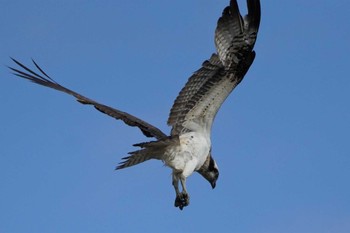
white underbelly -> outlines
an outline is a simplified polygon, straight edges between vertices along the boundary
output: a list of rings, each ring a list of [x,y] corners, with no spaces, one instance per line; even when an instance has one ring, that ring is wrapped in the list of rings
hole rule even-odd
[[[175,147],[168,148],[168,149],[165,153],[164,160],[165,164],[173,169],[177,172],[181,172],[186,177],[190,175],[194,171],[199,169],[204,163],[209,153],[210,147],[210,139],[206,137],[202,134],[195,132],[190,132],[180,136],[180,145]]]

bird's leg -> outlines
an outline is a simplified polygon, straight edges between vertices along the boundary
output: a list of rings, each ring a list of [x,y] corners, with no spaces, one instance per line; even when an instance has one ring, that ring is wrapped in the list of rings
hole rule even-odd
[[[173,171],[172,178],[172,183],[174,187],[176,193],[176,197],[174,205],[176,206],[174,207],[179,207],[182,211],[183,207],[182,201],[181,197],[181,194],[179,188],[179,181],[178,174],[177,174],[174,172]]]
[[[185,185],[185,181],[182,179],[184,178],[183,176],[179,174],[173,173],[172,178],[173,176],[173,180],[172,183],[174,187],[176,193],[176,197],[174,205],[176,206],[174,207],[179,207],[181,211],[185,205],[186,207],[189,203],[189,199],[188,195],[186,191]],[[183,190],[182,194],[179,189],[179,176],[181,177],[180,179]]]
[[[174,173],[172,175],[172,184],[174,187],[176,194],[176,196],[179,196],[180,194],[178,182],[179,182],[178,176]]]
[[[182,187],[182,198],[184,205],[184,206],[188,206],[189,204],[190,197],[189,197],[186,187],[186,177],[181,174],[180,179],[180,180]]]

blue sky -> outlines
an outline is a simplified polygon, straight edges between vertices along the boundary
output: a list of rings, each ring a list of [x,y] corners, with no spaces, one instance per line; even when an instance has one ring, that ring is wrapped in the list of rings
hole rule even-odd
[[[1,100],[0,161],[0,232],[214,232],[266,232],[270,233],[350,232],[350,136],[349,80],[350,2],[345,0],[329,1],[324,0],[262,1],[262,19],[256,48],[257,57],[246,77],[224,104],[215,121],[212,134],[213,152],[221,173],[215,190],[196,173],[187,180],[191,199],[190,206],[181,211],[173,207],[175,194],[171,185],[171,171],[158,161],[153,161],[120,171],[114,171],[114,167],[127,152],[133,150],[131,144],[147,140],[139,131],[100,113],[91,107],[81,105],[68,96],[13,77],[4,65],[12,65],[9,55],[29,65],[32,57],[58,82],[89,97],[140,117],[167,132],[166,120],[173,101],[189,76],[215,51],[213,35],[217,20],[228,1],[193,0],[189,1],[140,0],[126,1],[6,1],[1,2],[0,17],[1,38],[0,49],[0,96]],[[245,1],[238,1],[244,13]]]

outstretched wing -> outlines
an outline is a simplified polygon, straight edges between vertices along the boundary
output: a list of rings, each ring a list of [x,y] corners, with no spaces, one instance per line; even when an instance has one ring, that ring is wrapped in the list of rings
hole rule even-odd
[[[185,86],[181,91],[175,101],[169,115],[168,124],[172,126],[172,135],[180,134],[189,131],[194,131],[203,130],[210,134],[211,127],[216,114],[222,104],[235,87],[240,83],[254,60],[255,56],[253,49],[255,43],[260,21],[260,4],[259,0],[247,0],[248,10],[248,14],[243,19],[240,13],[236,0],[231,0],[230,5],[224,9],[223,13],[218,22],[215,34],[215,43],[217,50],[217,54],[213,54],[211,58],[203,63],[202,67],[191,76]]]
[[[33,61],[34,64],[41,74],[36,73],[16,60],[11,58],[16,64],[26,71],[22,71],[11,67],[8,67],[13,71],[16,76],[29,80],[37,84],[44,86],[66,93],[75,97],[77,101],[83,104],[89,105],[93,105],[97,110],[110,116],[118,120],[121,120],[125,123],[130,126],[137,127],[142,131],[145,136],[150,137],[154,137],[158,139],[166,138],[167,136],[160,130],[154,126],[130,114],[99,103],[82,95],[62,86],[55,81],[51,78]]]
[[[216,54],[213,54],[210,59],[203,62],[202,67],[193,74],[189,79],[185,86],[180,92],[175,101],[170,111],[170,113],[167,124],[173,126],[171,134],[176,135],[185,132],[185,127],[182,125],[190,118],[189,113],[197,106],[199,102],[218,81],[220,81],[222,75],[224,71],[224,67]],[[192,116],[193,119],[197,116]]]

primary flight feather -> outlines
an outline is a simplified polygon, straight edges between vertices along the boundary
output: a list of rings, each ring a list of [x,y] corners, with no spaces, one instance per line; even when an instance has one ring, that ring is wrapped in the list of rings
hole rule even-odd
[[[9,67],[15,75],[41,85],[61,91],[73,96],[82,104],[92,105],[98,110],[116,119],[121,120],[129,126],[138,127],[146,137],[155,137],[155,141],[146,142],[135,144],[139,149],[130,153],[115,169],[121,169],[135,165],[151,159],[161,160],[172,169],[172,183],[176,192],[175,207],[182,209],[189,204],[189,196],[186,186],[186,178],[195,171],[202,175],[214,189],[219,175],[218,167],[211,154],[211,130],[214,119],[222,104],[236,86],[241,82],[254,60],[255,56],[254,47],[260,23],[260,0],[247,0],[248,14],[242,18],[236,0],[231,0],[230,5],[226,7],[218,21],[215,33],[215,42],[217,53],[212,54],[210,58],[203,63],[201,68],[194,73],[180,92],[171,109],[167,124],[172,127],[170,135],[164,133],[156,127],[130,114],[97,102],[59,84],[43,71],[35,61],[32,61],[39,72],[33,71],[15,59],[11,59],[20,67],[16,68]],[[178,188],[180,183],[182,189]]]

